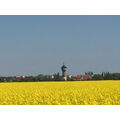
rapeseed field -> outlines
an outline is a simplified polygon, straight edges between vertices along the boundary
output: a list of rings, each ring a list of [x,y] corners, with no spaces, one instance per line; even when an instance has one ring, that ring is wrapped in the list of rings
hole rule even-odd
[[[33,82],[9,83],[0,83],[0,105],[120,105],[120,81],[77,81],[71,82],[65,81],[67,82]]]

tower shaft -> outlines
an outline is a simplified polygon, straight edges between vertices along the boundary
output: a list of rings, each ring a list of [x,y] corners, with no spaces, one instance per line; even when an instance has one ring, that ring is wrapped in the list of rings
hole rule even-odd
[[[62,71],[62,76],[65,77],[66,77],[66,71]]]
[[[66,72],[66,68],[67,68],[63,63],[63,66],[61,67],[63,79],[66,80],[67,80]]]

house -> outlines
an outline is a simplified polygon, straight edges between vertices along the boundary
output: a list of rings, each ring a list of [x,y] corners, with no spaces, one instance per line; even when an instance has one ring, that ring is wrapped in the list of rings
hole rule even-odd
[[[16,76],[16,79],[24,79],[26,77],[24,76]]]
[[[77,81],[86,80],[92,79],[92,76],[90,75],[78,75],[77,76],[73,76],[72,75],[71,80]]]

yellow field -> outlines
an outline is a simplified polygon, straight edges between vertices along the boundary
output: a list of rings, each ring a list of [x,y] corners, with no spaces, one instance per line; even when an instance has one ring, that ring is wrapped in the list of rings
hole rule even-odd
[[[120,81],[82,81],[80,82],[40,82],[12,83],[0,83],[0,105],[120,105]]]

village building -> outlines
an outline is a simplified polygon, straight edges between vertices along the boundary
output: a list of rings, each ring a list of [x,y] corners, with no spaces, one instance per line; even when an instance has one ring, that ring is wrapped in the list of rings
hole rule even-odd
[[[72,75],[71,80],[79,81],[84,80],[88,80],[92,79],[92,76],[90,75],[88,75],[84,74],[86,75],[81,75],[73,76]]]

